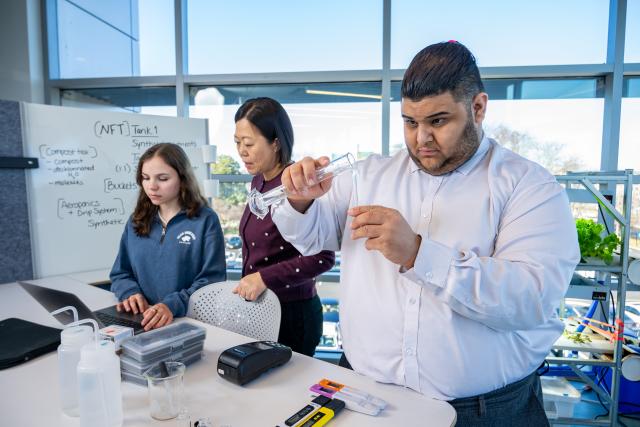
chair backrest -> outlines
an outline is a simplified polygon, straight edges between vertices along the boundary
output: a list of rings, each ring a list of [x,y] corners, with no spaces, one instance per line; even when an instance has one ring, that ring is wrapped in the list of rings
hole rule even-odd
[[[246,301],[238,295],[231,292],[239,282],[231,281],[210,284],[199,289],[190,296],[188,307],[187,316],[221,328],[260,340],[277,341],[279,332],[281,313],[280,303],[275,293],[268,289],[255,301]]]

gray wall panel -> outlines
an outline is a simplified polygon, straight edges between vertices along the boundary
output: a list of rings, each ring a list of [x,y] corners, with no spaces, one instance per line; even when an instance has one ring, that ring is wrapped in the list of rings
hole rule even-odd
[[[3,283],[33,278],[33,272],[27,199],[25,171],[21,169],[0,169],[0,234],[3,238],[0,244],[0,283]],[[18,102],[0,100],[0,156],[13,157],[23,157],[23,152],[20,107]]]

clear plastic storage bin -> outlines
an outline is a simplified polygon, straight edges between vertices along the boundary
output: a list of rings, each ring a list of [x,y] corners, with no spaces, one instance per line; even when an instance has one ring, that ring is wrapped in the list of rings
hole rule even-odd
[[[205,343],[202,341],[191,346],[167,355],[164,355],[147,363],[143,363],[129,357],[123,355],[120,359],[121,361],[121,370],[141,375],[156,364],[162,361],[169,362],[169,361],[176,362],[182,362],[182,360],[186,358],[202,351]]]
[[[572,417],[575,405],[580,402],[581,396],[577,389],[570,384],[564,377],[544,376],[540,377],[542,389],[545,411],[548,419],[552,420],[561,417]]]
[[[147,387],[147,380],[144,376],[131,372],[122,369],[121,374],[123,380],[141,385]],[[189,355],[185,357],[181,360],[174,360],[180,362],[187,366],[201,359],[203,354],[201,351],[196,353]]]
[[[141,364],[147,365],[151,364],[155,361],[163,360],[170,355],[184,350],[204,341],[206,334],[205,328],[184,322],[171,325],[155,330],[137,335],[124,341],[121,346],[123,356],[128,358],[133,359]]]

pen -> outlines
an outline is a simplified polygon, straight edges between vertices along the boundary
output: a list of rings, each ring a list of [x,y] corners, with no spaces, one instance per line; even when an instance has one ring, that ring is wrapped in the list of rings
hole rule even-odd
[[[309,414],[313,413],[317,410],[324,405],[329,403],[331,399],[327,397],[321,395],[314,398],[311,402],[284,421],[283,425],[289,427],[298,427],[304,421],[305,421]]]
[[[328,423],[331,419],[345,407],[345,402],[338,399],[331,399],[331,401],[325,405],[319,408],[306,419],[299,427],[319,427],[323,426]]]

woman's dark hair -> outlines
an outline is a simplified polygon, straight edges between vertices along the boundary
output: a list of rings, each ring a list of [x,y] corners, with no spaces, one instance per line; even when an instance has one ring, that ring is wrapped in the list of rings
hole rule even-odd
[[[247,100],[241,105],[235,115],[235,123],[242,119],[246,119],[259,129],[260,133],[267,139],[270,144],[274,143],[276,138],[278,139],[278,163],[281,165],[287,165],[291,160],[292,150],[294,141],[293,130],[289,117],[281,104],[272,98],[264,97],[260,97]]]
[[[136,206],[132,218],[134,230],[137,235],[145,237],[149,235],[152,222],[158,211],[158,207],[153,205],[142,186],[142,167],[145,162],[157,156],[177,172],[180,182],[179,202],[189,218],[197,216],[201,208],[207,204],[206,200],[201,194],[189,160],[182,148],[175,144],[169,143],[159,143],[146,150],[139,160],[136,175],[136,181],[140,188]]]
[[[479,92],[484,92],[484,88],[474,56],[464,45],[455,41],[449,41],[435,44],[428,46],[419,52],[412,60],[404,75],[401,87],[401,96],[414,101],[418,101],[426,97],[439,95],[446,92],[450,92],[456,102],[471,101]]]

